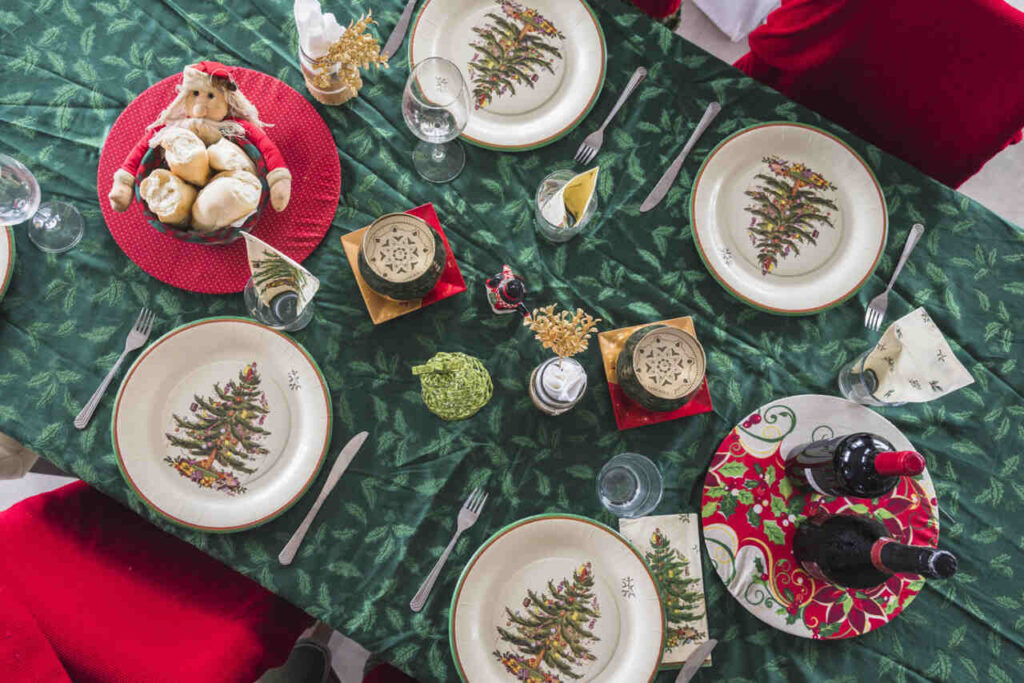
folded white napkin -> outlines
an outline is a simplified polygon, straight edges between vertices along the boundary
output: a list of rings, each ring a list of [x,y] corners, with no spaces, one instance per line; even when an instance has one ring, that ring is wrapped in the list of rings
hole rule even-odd
[[[294,0],[294,15],[302,49],[308,56],[315,58],[324,55],[330,46],[344,34],[345,30],[337,21],[334,13],[323,13],[320,4],[317,0]]]
[[[923,308],[918,308],[891,324],[865,360],[865,370],[870,370],[875,374],[878,384],[873,393],[875,397],[890,403],[918,403],[930,401],[955,391],[974,382],[973,378],[955,356],[941,332]]]
[[[770,12],[781,5],[781,0],[694,0],[694,4],[724,33],[734,42],[741,41],[752,31],[759,26]]]

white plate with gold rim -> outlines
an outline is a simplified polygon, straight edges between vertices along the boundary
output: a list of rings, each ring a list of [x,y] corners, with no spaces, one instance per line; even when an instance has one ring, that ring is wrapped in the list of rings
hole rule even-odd
[[[463,680],[472,683],[573,680],[585,683],[643,682],[653,680],[657,673],[664,637],[664,616],[654,580],[637,551],[620,534],[592,520],[572,515],[548,514],[522,519],[497,532],[480,547],[466,566],[454,593],[450,613],[450,642],[456,669]]]
[[[568,133],[582,121],[600,95],[605,75],[606,48],[603,32],[593,11],[584,0],[426,0],[417,16],[411,32],[409,57],[410,67],[429,57],[444,57],[459,66],[472,94],[471,117],[462,137],[475,144],[504,151],[522,151],[546,145]]]
[[[227,532],[251,528],[272,519],[296,502],[316,477],[330,441],[332,414],[328,387],[315,362],[303,348],[287,336],[245,318],[222,317],[199,320],[174,329],[145,349],[125,375],[113,408],[112,440],[122,474],[143,501],[163,516],[179,524],[204,531]]]
[[[13,227],[0,225],[0,300],[2,300],[13,276],[13,272],[15,257],[15,248],[13,231]]]
[[[786,122],[759,124],[734,133],[719,144],[705,159],[691,190],[690,215],[695,244],[708,270],[728,291],[749,305],[772,313],[794,315],[811,314],[837,305],[856,292],[874,272],[887,240],[887,210],[882,190],[869,166],[847,144],[831,134],[808,125]]]

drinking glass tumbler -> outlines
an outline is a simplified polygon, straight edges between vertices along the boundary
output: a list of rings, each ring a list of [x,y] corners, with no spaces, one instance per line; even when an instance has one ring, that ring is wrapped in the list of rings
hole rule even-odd
[[[663,485],[660,473],[656,465],[645,456],[633,453],[624,453],[615,456],[604,465],[597,477],[597,493],[604,507],[617,516],[627,518],[640,517],[648,514],[656,508],[662,497]]]
[[[838,384],[841,395],[848,400],[865,405],[883,407],[893,407],[903,405],[903,402],[891,402],[875,394],[879,383],[875,372],[871,369],[865,367],[866,361],[873,349],[863,353],[847,364],[841,369],[838,378]]]
[[[311,300],[299,314],[298,307],[299,298],[297,292],[285,291],[277,294],[268,305],[261,300],[252,278],[250,278],[243,293],[246,306],[249,313],[255,320],[271,328],[283,331],[295,331],[300,330],[307,326],[312,319],[314,305]]]

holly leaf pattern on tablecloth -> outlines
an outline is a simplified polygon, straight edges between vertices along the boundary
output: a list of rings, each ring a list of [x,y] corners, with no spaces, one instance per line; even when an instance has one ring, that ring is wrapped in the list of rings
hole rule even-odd
[[[330,233],[304,265],[323,280],[313,324],[295,334],[328,376],[335,419],[331,453],[358,430],[372,435],[325,507],[292,569],[274,560],[326,476],[323,472],[305,497],[283,516],[245,534],[210,536],[154,522],[285,597],[425,683],[458,680],[447,639],[449,597],[468,558],[490,533],[523,516],[544,511],[576,512],[615,525],[593,494],[592,475],[614,452],[643,451],[657,463],[666,484],[661,510],[700,511],[709,521],[753,508],[727,492],[701,508],[698,485],[721,438],[758,406],[788,394],[833,393],[838,368],[871,346],[862,326],[864,304],[884,287],[914,221],[929,229],[899,279],[899,297],[890,297],[891,315],[925,306],[977,383],[936,402],[884,412],[927,455],[940,504],[957,522],[942,519],[942,543],[965,559],[957,579],[929,583],[910,609],[885,628],[843,643],[800,643],[757,622],[711,577],[706,586],[713,637],[742,644],[715,661],[713,679],[788,682],[814,676],[824,681],[1019,680],[1024,603],[1018,584],[1024,489],[1020,486],[1024,381],[1018,355],[1024,332],[1024,236],[1013,225],[650,22],[626,1],[590,0],[608,46],[605,87],[581,125],[550,146],[513,155],[467,146],[467,171],[446,187],[421,181],[408,160],[412,143],[401,117],[401,94],[408,72],[405,46],[394,58],[395,68],[371,74],[358,98],[342,108],[316,106],[335,138],[345,181]],[[270,73],[306,95],[297,62],[292,0],[221,3],[108,0],[93,3],[46,0],[37,3],[8,3],[0,9],[5,71],[0,83],[0,152],[18,157],[33,171],[47,200],[71,201],[83,212],[88,232],[77,248],[55,259],[32,248],[18,225],[15,273],[0,306],[0,429],[150,519],[154,519],[120,476],[110,441],[110,394],[86,431],[74,431],[69,422],[116,359],[128,326],[143,305],[159,311],[154,335],[212,314],[245,314],[242,297],[190,294],[164,285],[141,272],[112,241],[99,210],[110,180],[95,177],[97,151],[121,110],[144,88],[206,58]],[[876,172],[889,210],[889,242],[863,289],[837,308],[804,318],[778,318],[745,307],[718,285],[702,264],[690,232],[687,199],[701,162],[725,134],[779,118],[820,126],[847,142]],[[691,314],[706,352],[715,413],[617,433],[596,348],[580,355],[590,382],[581,405],[558,419],[539,415],[524,392],[530,371],[545,358],[511,317],[494,317],[480,301],[482,280],[506,262],[526,279],[533,302],[584,307],[616,327]],[[378,327],[369,321],[337,238],[387,212],[410,208],[432,200],[471,291]],[[599,214],[583,235],[560,247],[539,240],[532,227],[532,198],[543,175],[566,164],[582,140],[610,109],[634,69],[644,64],[650,75],[620,113],[600,152]],[[484,414],[446,426],[424,410],[407,368],[439,351],[462,351],[485,361],[496,391]],[[412,615],[407,602],[448,542],[464,497],[479,484],[492,494],[480,520],[457,544],[423,613]],[[682,146],[711,99],[722,101],[724,111],[694,149],[662,205],[642,216],[637,206]],[[379,0],[373,8],[384,32],[396,24],[405,0]],[[329,9],[343,19],[363,12],[353,0],[335,0]],[[773,498],[758,517],[788,531]],[[793,499],[789,482],[777,467],[771,493]],[[272,140],[300,134],[285,121],[270,121]],[[738,471],[721,479],[723,488],[747,476]],[[301,200],[301,181],[293,180],[293,201]],[[705,553],[704,575],[715,573]]]

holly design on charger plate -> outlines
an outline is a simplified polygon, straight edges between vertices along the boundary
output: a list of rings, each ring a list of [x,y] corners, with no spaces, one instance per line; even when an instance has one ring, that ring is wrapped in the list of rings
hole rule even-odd
[[[837,190],[836,186],[800,162],[791,162],[776,156],[766,156],[762,160],[772,174],[758,173],[754,177],[762,183],[744,192],[753,202],[744,209],[753,216],[747,230],[752,244],[758,252],[758,260],[763,276],[773,271],[780,260],[792,254],[794,259],[799,257],[801,244],[816,246],[820,228],[826,226],[833,230],[832,212],[838,212],[838,205],[822,193]]]
[[[700,632],[690,624],[699,620],[703,614],[698,608],[703,599],[703,591],[694,585],[700,583],[698,578],[690,576],[689,562],[683,553],[673,547],[664,533],[656,528],[650,539],[650,550],[645,553],[645,560],[655,579],[664,608],[667,625],[665,648],[666,652],[687,644],[706,638],[706,634]]]
[[[562,59],[562,52],[549,41],[553,39],[563,40],[565,36],[536,10],[511,0],[494,0],[500,7],[502,13],[490,12],[485,15],[489,22],[471,29],[478,37],[469,44],[475,51],[468,67],[470,77],[474,84],[473,96],[476,110],[485,107],[495,98],[505,95],[516,96],[516,85],[532,88],[541,75],[537,72],[542,69],[553,75],[555,62]]]
[[[575,570],[571,579],[562,579],[556,586],[552,579],[547,581],[547,590],[539,593],[527,589],[527,596],[522,603],[522,610],[505,608],[506,618],[505,627],[498,626],[497,631],[501,640],[513,646],[514,650],[494,651],[493,655],[516,680],[528,683],[562,683],[561,675],[573,680],[582,678],[579,668],[597,659],[587,648],[599,639],[592,631],[601,615],[597,597],[593,592],[594,576],[591,563],[587,561]]]
[[[924,584],[917,575],[894,575],[882,585],[867,590],[842,588],[809,576],[793,558],[792,541],[797,525],[818,513],[870,515],[886,526],[892,537],[903,543],[935,546],[938,535],[935,496],[925,489],[920,478],[903,477],[892,493],[867,501],[844,498],[827,499],[818,494],[794,490],[785,474],[780,438],[770,459],[746,451],[741,432],[764,423],[766,412],[749,416],[723,443],[713,458],[702,499],[702,517],[706,525],[726,524],[735,535],[725,553],[736,562],[753,564],[752,577],[739,587],[738,597],[769,622],[792,626],[797,624],[809,630],[812,638],[829,639],[859,635],[887,622],[913,599]],[[744,573],[737,567],[731,568],[733,578]],[[748,548],[753,550],[751,557],[739,552]]]
[[[265,454],[269,451],[260,444],[271,433],[262,427],[269,412],[266,396],[260,386],[261,380],[255,361],[241,368],[236,377],[228,381],[222,388],[219,382],[213,385],[214,394],[209,396],[194,395],[189,416],[173,415],[174,431],[165,435],[170,445],[187,451],[188,455],[167,456],[163,459],[180,474],[199,486],[232,495],[243,494],[246,490],[235,473],[253,474],[257,469],[248,465],[256,456]]]

